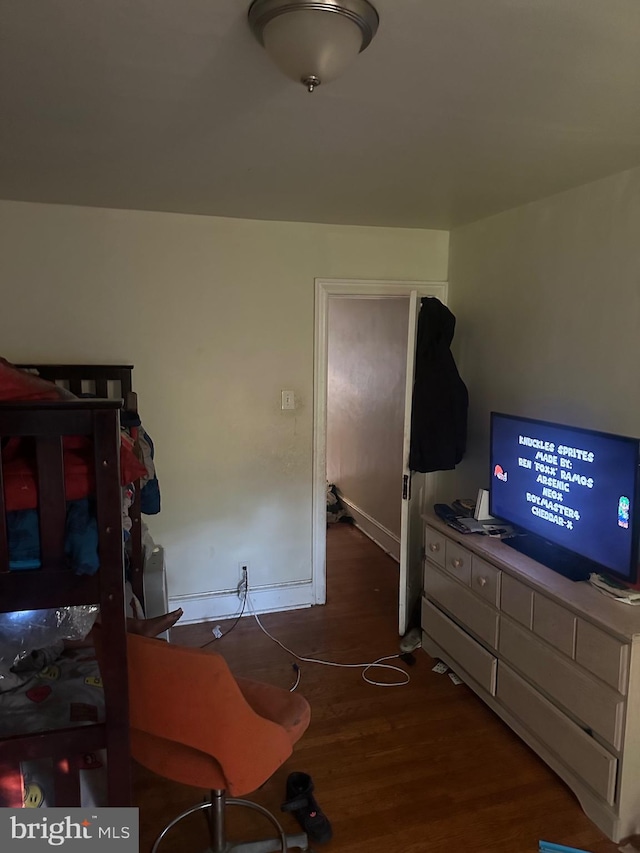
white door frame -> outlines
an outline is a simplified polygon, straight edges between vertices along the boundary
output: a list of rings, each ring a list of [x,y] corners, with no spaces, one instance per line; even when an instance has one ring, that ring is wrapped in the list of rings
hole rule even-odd
[[[328,313],[329,297],[336,296],[351,298],[370,298],[410,296],[411,291],[417,291],[419,297],[434,296],[446,305],[448,282],[416,281],[326,279],[317,278],[315,282],[314,390],[313,453],[312,538],[312,566],[313,604],[324,604],[326,600],[326,441],[328,341]]]

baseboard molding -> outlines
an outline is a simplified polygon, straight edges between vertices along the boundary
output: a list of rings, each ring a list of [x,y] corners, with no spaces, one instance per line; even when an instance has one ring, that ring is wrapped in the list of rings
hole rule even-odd
[[[170,609],[182,608],[184,614],[179,624],[191,624],[237,617],[241,610],[242,603],[235,592],[212,592],[208,593],[171,596],[169,600]],[[313,585],[310,581],[297,584],[287,584],[274,587],[250,589],[248,603],[243,616],[252,614],[251,606],[258,614],[306,608],[313,605]]]
[[[349,510],[354,520],[356,526],[370,539],[398,562],[400,561],[400,538],[394,534],[376,520],[346,497],[340,493],[340,500]]]

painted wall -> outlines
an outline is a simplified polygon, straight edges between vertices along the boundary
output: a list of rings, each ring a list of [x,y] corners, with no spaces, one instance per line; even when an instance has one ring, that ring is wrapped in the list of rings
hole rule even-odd
[[[478,487],[488,487],[488,445],[489,411],[498,410],[635,436],[640,435],[640,399],[637,374],[640,354],[640,169],[632,170],[454,230],[451,235],[449,304],[458,318],[453,350],[470,392],[470,441],[468,457],[456,471],[442,479],[445,500],[464,494],[475,496]]]
[[[448,233],[442,232],[253,221],[156,213],[0,202],[0,285],[4,309],[0,315],[1,354],[10,360],[133,362],[143,421],[155,442],[163,502],[163,513],[150,520],[151,533],[166,547],[171,597],[236,590],[239,561],[248,561],[252,588],[308,584],[311,575],[312,417],[314,309],[314,278],[447,279]],[[280,390],[294,389],[299,407],[290,413],[280,411]],[[275,605],[286,606],[286,594]]]
[[[400,520],[404,410],[409,300],[405,298],[355,299],[334,297],[329,300],[327,407],[327,478],[338,486],[341,494],[388,532],[400,538]]]

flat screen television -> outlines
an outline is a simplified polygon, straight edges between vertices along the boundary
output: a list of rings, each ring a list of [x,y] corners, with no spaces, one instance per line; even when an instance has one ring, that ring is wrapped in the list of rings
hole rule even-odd
[[[500,413],[491,412],[490,468],[490,513],[514,526],[517,535],[504,540],[506,544],[574,580],[585,580],[592,571],[610,576],[627,584],[638,583],[638,538],[640,527],[638,504],[640,440],[623,436]]]

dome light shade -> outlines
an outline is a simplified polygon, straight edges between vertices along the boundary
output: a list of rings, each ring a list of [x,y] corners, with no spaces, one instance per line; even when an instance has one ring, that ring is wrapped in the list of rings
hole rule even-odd
[[[379,20],[376,9],[366,0],[268,0],[254,0],[249,9],[249,24],[257,39],[262,43],[271,59],[284,74],[297,82],[302,82],[310,92],[319,85],[336,79],[359,53],[367,47],[376,33]]]

